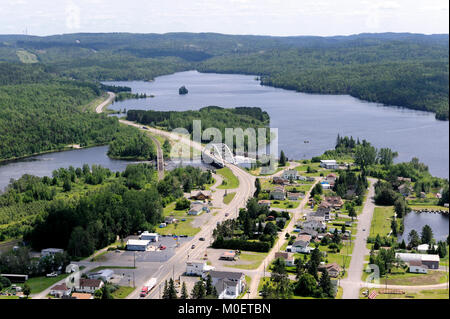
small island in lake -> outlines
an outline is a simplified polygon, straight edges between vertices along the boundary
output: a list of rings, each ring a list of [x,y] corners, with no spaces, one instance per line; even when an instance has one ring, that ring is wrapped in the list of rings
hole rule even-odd
[[[179,88],[179,94],[182,95],[188,94],[188,91],[186,87],[184,86],[183,86]]]

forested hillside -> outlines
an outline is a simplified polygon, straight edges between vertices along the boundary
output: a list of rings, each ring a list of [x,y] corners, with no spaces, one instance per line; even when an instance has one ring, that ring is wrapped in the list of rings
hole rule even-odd
[[[0,36],[0,61],[20,61],[20,55],[29,53],[53,73],[83,80],[151,80],[160,75],[191,69],[207,72],[228,72],[260,75],[262,84],[306,92],[332,94],[348,94],[369,101],[435,112],[438,119],[448,119],[448,35],[426,35],[402,33],[365,34],[349,36],[321,37],[280,37],[227,35],[207,33],[130,34],[126,33],[110,33],[106,34],[70,34],[44,37],[9,35]]]
[[[82,82],[60,77],[47,71],[42,65],[28,65],[4,63],[0,63],[0,161],[27,156],[37,153],[63,149],[72,144],[78,144],[82,147],[109,143],[114,139],[114,146],[111,153],[114,157],[141,158],[152,159],[154,155],[154,146],[150,139],[145,140],[145,148],[141,145],[131,146],[124,150],[123,135],[130,136],[130,132],[124,128],[120,127],[117,118],[92,113],[83,111],[83,106],[101,95],[100,85],[92,82]]]

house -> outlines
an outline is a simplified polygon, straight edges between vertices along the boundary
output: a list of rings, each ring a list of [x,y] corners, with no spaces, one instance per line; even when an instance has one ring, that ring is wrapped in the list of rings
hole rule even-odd
[[[319,207],[316,212],[310,215],[312,216],[323,217],[325,221],[329,221],[331,219],[330,214],[331,208]]]
[[[92,299],[94,298],[92,294],[86,293],[80,293],[74,292],[71,297],[73,298],[71,299],[83,299],[87,300]]]
[[[276,200],[285,200],[285,192],[284,187],[275,187],[270,193],[270,198]]]
[[[287,247],[286,251],[289,252],[300,253],[304,253],[309,254],[311,250],[311,249],[309,246],[310,241],[306,241],[298,240],[291,245],[292,246],[287,246]]]
[[[411,183],[412,182],[411,178],[407,178],[399,176],[398,178],[397,176],[397,181],[402,182],[407,182]]]
[[[236,252],[234,251],[227,251],[223,252],[221,256],[219,258],[220,260],[224,260],[233,261],[236,259]]]
[[[410,185],[406,184],[403,184],[398,187],[398,191],[404,196],[409,196],[413,191],[412,187]]]
[[[157,233],[149,233],[148,231],[144,231],[139,237],[140,240],[148,240],[152,242],[158,242],[159,237]]]
[[[170,224],[178,222],[179,221],[172,216],[169,216],[165,218],[164,223],[166,224]]]
[[[333,187],[335,183],[337,178],[336,174],[332,173],[330,174],[328,174],[325,180],[329,183],[331,187]]]
[[[430,250],[430,246],[427,244],[422,244],[417,247],[417,251],[420,253],[426,253]],[[437,250],[438,246],[436,245],[434,245],[434,249]]]
[[[320,206],[321,207],[327,208],[338,209],[342,208],[343,204],[343,201],[341,197],[339,196],[326,196],[322,202]]]
[[[319,234],[318,231],[315,230],[310,228],[306,228],[302,229],[299,233],[299,235],[309,235],[312,237],[310,238],[314,238],[318,237]]]
[[[283,172],[282,177],[286,180],[290,181],[291,180],[298,180],[300,175],[299,174],[297,170],[293,169],[288,169]]]
[[[60,254],[64,253],[64,250],[59,248],[49,248],[45,249],[42,249],[41,252],[41,257],[50,256],[54,256],[54,255],[59,253]]]
[[[319,232],[321,232],[325,230],[326,228],[326,224],[323,222],[316,220],[310,220],[303,222],[303,224],[302,225],[304,229],[303,231],[305,232],[307,228],[308,229],[313,230]]]
[[[325,181],[324,181],[320,183],[323,189],[331,189],[331,186],[329,182]]]
[[[93,293],[97,290],[103,287],[104,284],[102,280],[96,279],[87,279],[81,278],[79,283],[79,287],[76,288],[77,292]]]
[[[101,280],[107,282],[111,279],[114,274],[114,271],[110,269],[104,269],[97,272],[91,273],[86,276],[90,279],[96,279]]]
[[[150,244],[150,241],[148,240],[142,240],[130,239],[127,241],[126,248],[127,250],[134,251],[146,251]]]
[[[244,291],[246,286],[245,277],[244,273],[240,272],[216,271],[213,270],[208,273],[211,275],[212,283],[217,291],[219,299],[235,299]],[[203,277],[206,278],[207,273],[203,273]]]
[[[303,195],[302,193],[298,193],[288,192],[287,195],[287,199],[290,200],[297,200],[301,197],[304,197],[301,195]]]
[[[439,264],[440,260],[439,255],[427,254],[402,253],[396,253],[395,257],[398,258],[404,262],[408,263],[413,262],[421,261],[423,265],[427,266],[429,270],[430,269],[439,269]]]
[[[275,259],[280,258],[284,260],[286,266],[293,266],[295,265],[294,261],[294,257],[292,253],[286,252],[276,252],[275,255]]]
[[[206,261],[196,260],[192,260],[194,261],[190,261],[186,262],[186,275],[191,276],[202,276],[203,274],[204,273],[215,269],[214,268],[213,266],[209,266]]]
[[[314,182],[315,180],[315,178],[310,176],[306,177],[306,180],[309,182]]]
[[[273,184],[285,185],[286,184],[290,181],[281,177],[276,176],[274,177],[273,178]]]
[[[339,167],[339,166],[336,161],[337,160],[321,160],[320,163],[320,167],[322,167],[328,169],[338,169]]]
[[[192,191],[189,196],[190,199],[205,201],[203,200],[209,200],[212,198],[212,194],[211,191],[201,190],[195,190],[197,191]]]
[[[207,204],[200,203],[198,202],[194,202],[196,203],[192,203],[190,208],[188,212],[188,215],[192,215],[196,216],[201,214],[203,212],[209,213],[210,211],[210,210]]]
[[[68,287],[67,286],[64,282],[63,284],[56,285],[52,287],[50,291],[50,295],[54,296],[58,298],[62,298],[64,296],[70,296],[70,294],[72,291],[72,289]]]
[[[306,242],[310,242],[312,238],[312,236],[308,234],[300,234],[297,236],[297,240],[303,241]]]
[[[333,264],[321,265],[318,268],[319,271],[323,270],[322,271],[326,269],[330,277],[336,278],[339,277],[340,273],[341,273],[342,269],[337,263],[331,263]]]
[[[423,261],[416,261],[412,260],[414,261],[409,262],[409,272],[412,273],[421,273],[426,274],[428,271],[428,267],[421,262]]]
[[[271,204],[270,200],[261,200],[257,202],[259,203],[258,204],[262,206],[266,206],[270,208],[270,204]]]

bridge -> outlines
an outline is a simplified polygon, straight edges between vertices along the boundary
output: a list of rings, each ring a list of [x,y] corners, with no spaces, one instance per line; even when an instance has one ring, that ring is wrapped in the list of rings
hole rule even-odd
[[[233,154],[227,145],[223,143],[208,144],[202,151],[202,160],[209,164],[214,164],[220,167],[225,167],[226,163],[232,164],[236,165],[236,160]]]

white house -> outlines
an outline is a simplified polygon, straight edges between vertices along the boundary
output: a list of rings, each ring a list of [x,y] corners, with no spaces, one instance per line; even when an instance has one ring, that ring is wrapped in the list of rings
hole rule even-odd
[[[412,261],[410,262],[409,263],[409,272],[412,273],[425,273],[425,275],[428,271],[428,267],[425,265],[423,265],[421,261]]]
[[[311,250],[311,249],[309,246],[309,241],[298,240],[291,245],[292,246],[287,246],[286,252],[300,253],[304,253],[309,254]]]
[[[114,271],[110,269],[103,269],[97,272],[91,273],[90,273],[86,276],[90,279],[95,279],[102,280],[106,282],[110,280],[114,274]]]
[[[285,252],[276,252],[275,255],[275,259],[280,258],[284,260],[286,266],[294,266],[294,260],[293,253]]]
[[[282,177],[287,180],[298,180],[300,175],[299,174],[297,170],[293,169],[288,169],[283,172]]]
[[[157,242],[159,239],[159,235],[156,233],[149,233],[148,231],[144,231],[139,237],[140,240],[148,240],[152,242]]]
[[[146,251],[150,243],[150,240],[143,240],[129,239],[127,242],[126,246],[127,250],[134,251]]]
[[[209,274],[211,275],[212,283],[215,286],[218,293],[218,299],[236,299],[245,289],[246,284],[245,279],[244,273],[240,272],[214,271],[210,271]],[[202,276],[206,278],[206,273]]]
[[[79,284],[79,285],[76,289],[78,292],[93,293],[97,290],[103,287],[104,284],[102,280],[96,279],[87,279],[81,278]]]
[[[324,181],[320,183],[323,189],[331,189],[331,186],[329,182],[325,181]]]
[[[283,187],[275,187],[270,193],[270,198],[276,200],[285,200],[285,192]]]
[[[53,256],[58,253],[62,253],[61,254],[65,251],[63,249],[57,248],[49,248],[41,250],[41,257],[48,256]]]
[[[192,204],[188,212],[188,215],[192,215],[196,216],[201,214],[203,212],[209,213],[210,211],[210,210],[207,204],[199,203],[200,202],[196,202]]]
[[[207,261],[196,260],[192,260],[194,261],[190,261],[186,262],[186,275],[198,276],[202,276],[204,273],[215,269],[215,267],[207,265]]]
[[[422,244],[417,247],[417,251],[420,253],[427,253],[430,248],[428,244]],[[435,250],[437,250],[438,246],[436,245],[434,245]]]
[[[327,169],[338,169],[339,167],[339,166],[336,161],[337,160],[321,160],[320,162],[320,166]]]
[[[52,287],[50,291],[50,295],[54,296],[58,298],[62,298],[64,296],[70,296],[72,289],[68,287],[67,287],[65,283],[57,285],[56,285]]]

